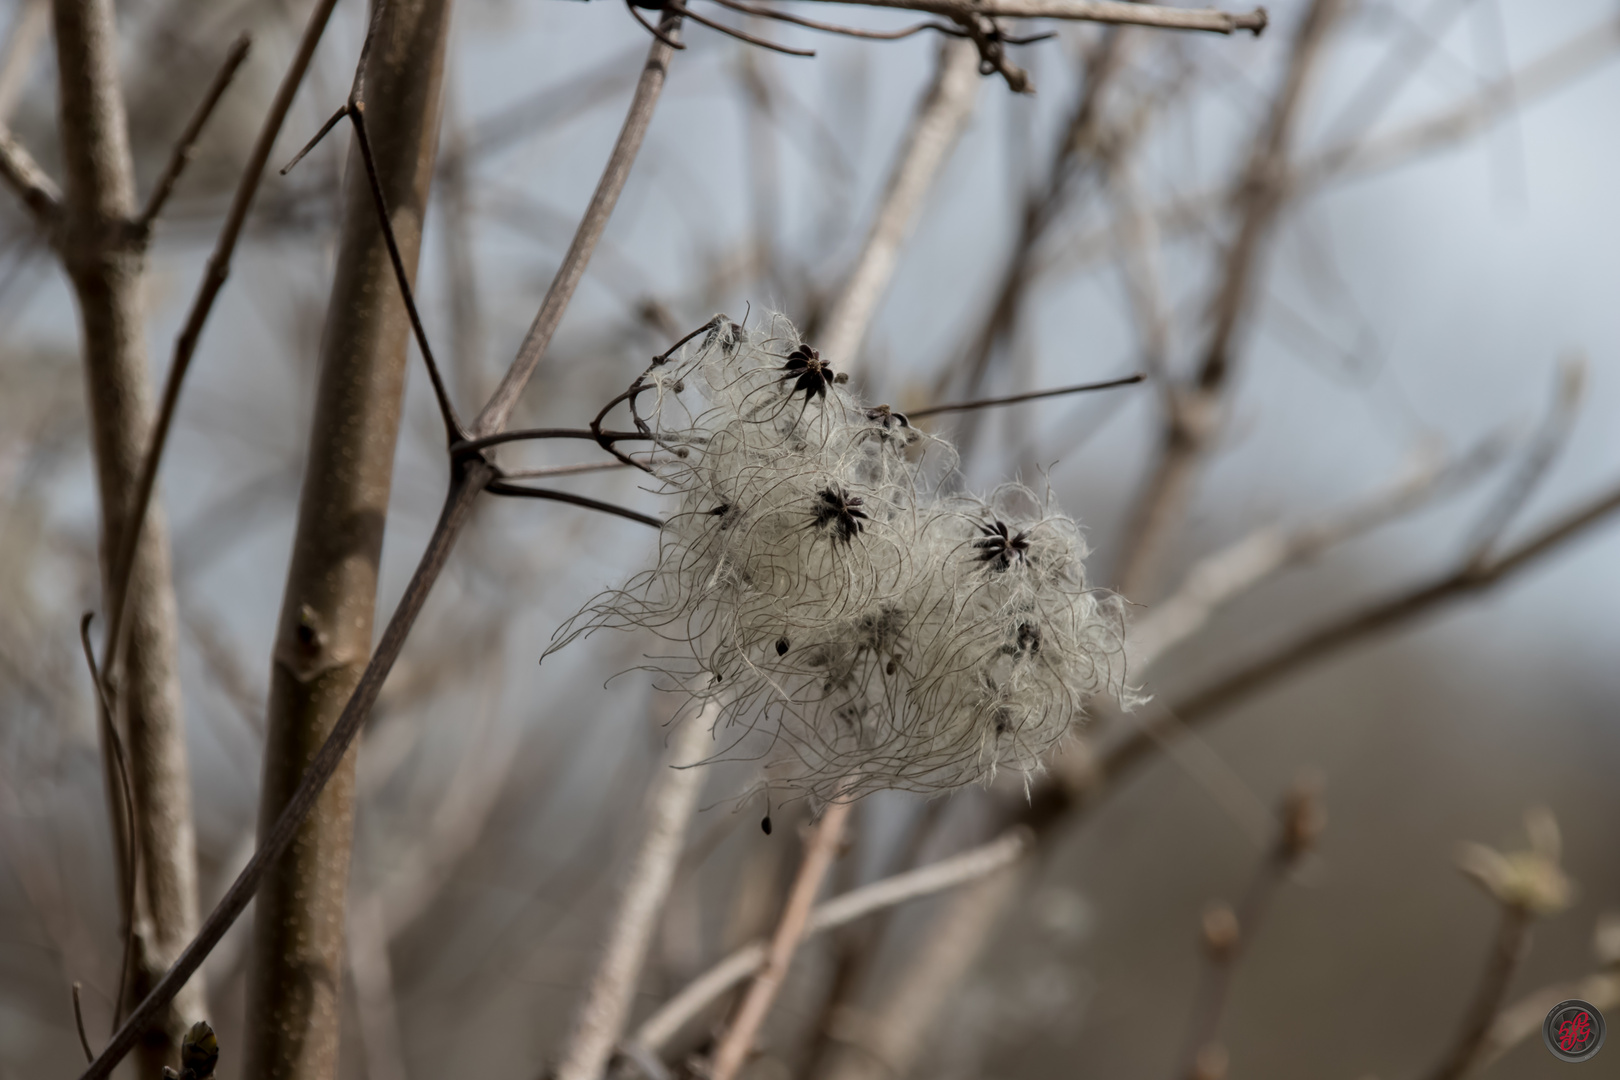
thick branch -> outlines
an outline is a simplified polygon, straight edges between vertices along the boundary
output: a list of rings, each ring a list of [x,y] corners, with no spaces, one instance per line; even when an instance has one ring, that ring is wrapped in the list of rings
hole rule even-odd
[[[394,0],[377,6],[356,81],[365,87],[367,133],[376,176],[364,159],[358,131],[349,153],[340,241],[319,357],[319,375],[292,553],[273,650],[259,822],[261,836],[275,828],[363,676],[371,646],[377,582],[405,385],[411,323],[396,278],[396,256],[407,276],[415,273],[434,166],[451,7],[449,0]],[[336,1074],[344,944],[345,908],[352,837],[354,754],[350,753],[323,792],[288,852],[273,866],[258,897],[247,983],[248,1002],[243,1075],[249,1080],[328,1080]],[[397,251],[380,229],[373,180],[386,201]]]

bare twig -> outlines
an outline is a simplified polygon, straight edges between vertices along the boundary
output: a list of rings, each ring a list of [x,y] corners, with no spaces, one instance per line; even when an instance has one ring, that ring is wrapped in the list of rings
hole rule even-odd
[[[823,355],[852,373],[863,339],[897,267],[901,248],[913,228],[935,180],[972,115],[978,88],[976,48],[965,42],[946,42],[940,48],[933,81],[919,104],[890,175],[887,186],[860,253],[819,335]]]
[[[1302,666],[1358,642],[1406,624],[1446,602],[1492,589],[1620,512],[1620,487],[1616,487],[1561,517],[1515,547],[1480,566],[1465,565],[1445,571],[1429,581],[1349,613],[1282,646],[1258,660],[1245,664],[1173,706],[1169,712],[1187,724],[1201,721]],[[1104,777],[1113,779],[1150,754],[1156,742],[1150,724],[1108,751],[1101,764]]]
[[[1047,390],[1036,391],[1003,397],[937,405],[911,411],[905,415],[912,420],[950,412],[969,411],[1000,406],[1053,397],[1111,389],[1139,383],[1145,380],[1144,374],[1138,374],[1103,381]]]
[[[599,1080],[624,1027],[650,943],[671,884],[705,772],[693,766],[701,760],[720,706],[713,701],[696,715],[687,717],[671,741],[647,800],[646,818],[639,847],[630,866],[609,927],[609,933],[556,1072],[557,1080]]]
[[[158,217],[190,159],[201,131],[247,56],[251,46],[251,35],[244,32],[233,44],[219,70],[178,139],[150,194],[145,206],[132,224],[139,234],[147,234]]]
[[[1481,519],[1469,543],[1467,559],[1470,565],[1483,565],[1489,561],[1492,551],[1516,515],[1520,512],[1567,442],[1577,414],[1585,381],[1586,366],[1583,358],[1571,357],[1560,364],[1553,403],[1526,449],[1523,457]]]
[[[40,227],[48,230],[56,224],[62,209],[62,194],[60,189],[40,167],[31,155],[13,137],[4,125],[0,125],[0,176],[21,199]]]
[[[1258,865],[1237,912],[1221,904],[1206,913],[1202,926],[1207,962],[1191,1014],[1176,1076],[1182,1080],[1201,1080],[1200,1060],[1222,1053],[1217,1038],[1230,993],[1236,961],[1254,937],[1276,891],[1300,858],[1313,848],[1323,826],[1319,784],[1313,777],[1299,780],[1285,796],[1279,808],[1277,837]]]
[[[932,864],[897,875],[851,891],[815,907],[807,918],[805,937],[842,926],[875,912],[992,875],[1019,860],[1029,849],[1033,838],[1027,830],[1015,829],[988,843]],[[637,1028],[630,1042],[649,1051],[661,1050],[696,1015],[730,989],[758,971],[767,959],[768,942],[760,940],[736,950],[682,989]]]
[[[485,486],[485,491],[493,495],[511,496],[553,501],[574,505],[635,521],[660,530],[666,524],[661,519],[599,500],[577,494],[549,489],[534,488],[508,483],[503,480],[493,480]]]
[[[1150,599],[1163,556],[1192,495],[1197,468],[1218,428],[1219,411],[1228,381],[1238,328],[1250,311],[1259,283],[1264,252],[1286,199],[1287,162],[1307,87],[1344,0],[1312,0],[1293,44],[1286,74],[1274,97],[1267,122],[1257,136],[1243,174],[1235,189],[1238,222],[1235,237],[1223,256],[1208,310],[1209,328],[1198,369],[1191,386],[1171,390],[1158,460],[1135,506],[1124,547],[1126,554],[1117,587],[1122,594],[1139,602]]]
[[[962,0],[823,0],[829,2],[924,11],[962,21],[980,15],[995,18],[1048,18],[1212,32],[1226,34],[1247,30],[1257,35],[1266,28],[1268,20],[1265,8],[1239,14],[1208,10],[1186,9],[1103,0],[982,0],[973,4]]]
[[[1430,1080],[1458,1080],[1472,1072],[1474,1064],[1482,1049],[1509,983],[1523,956],[1528,939],[1531,916],[1524,908],[1510,905],[1503,907],[1491,951],[1455,1042],[1441,1063],[1430,1075]]]
[[[852,1051],[839,1057],[826,1075],[829,1080],[882,1080],[909,1075],[924,1048],[932,1022],[978,959],[1005,908],[1017,892],[1022,876],[1017,866],[978,882],[949,899],[944,911],[935,916],[926,930],[926,946],[915,952],[894,986],[887,988],[878,1011],[848,1024],[839,1036],[853,1044]]]
[[[82,1010],[81,995],[81,984],[75,980],[71,985],[71,993],[75,1023],[79,1040],[87,1062],[93,1062],[95,1055],[91,1049],[87,1034]]]
[[[506,375],[473,424],[474,436],[487,436],[503,430],[518,399],[541,360],[598,243],[640,147],[664,83],[672,49],[658,41],[649,54],[628,113],[607,164],[557,274]],[[679,30],[680,16],[666,14],[663,20],[665,34],[674,37]]]
[[[710,1072],[711,1080],[734,1080],[752,1051],[756,1037],[778,993],[792,959],[805,933],[810,910],[837,853],[853,802],[837,801],[827,806],[807,842],[800,868],[766,953],[765,962],[756,973],[734,1017],[717,1043]]]
[[[129,981],[134,948],[135,891],[138,878],[139,848],[136,836],[136,820],[129,766],[122,739],[116,726],[111,698],[96,660],[90,634],[93,613],[87,612],[81,617],[80,630],[81,646],[96,695],[99,733],[116,793],[111,794],[114,835],[121,881],[120,911],[123,922],[122,945],[113,1013],[114,1026],[121,1016]]]
[[[1139,675],[1154,665],[1166,652],[1202,629],[1221,607],[1287,567],[1311,560],[1326,550],[1398,518],[1471,482],[1501,458],[1507,446],[1501,438],[1488,438],[1466,454],[1450,462],[1430,461],[1383,489],[1292,530],[1266,527],[1198,561],[1171,595],[1155,605],[1131,627],[1128,648],[1130,668]]]

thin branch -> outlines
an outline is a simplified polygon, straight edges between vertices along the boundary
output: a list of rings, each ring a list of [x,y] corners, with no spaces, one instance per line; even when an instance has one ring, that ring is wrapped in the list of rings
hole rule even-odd
[[[503,478],[507,480],[539,479],[592,472],[614,470],[627,467],[623,461],[606,461],[514,470],[503,470]]]
[[[898,266],[900,251],[922,210],[934,182],[972,116],[978,89],[976,49],[965,42],[947,42],[940,49],[932,82],[916,110],[862,248],[819,336],[824,357],[850,371],[874,316]]]
[[[75,980],[71,985],[71,993],[75,1023],[79,1040],[87,1062],[93,1062],[95,1055],[91,1049],[87,1034],[82,1010],[81,995],[81,984]]]
[[[996,407],[1028,401],[1087,392],[1106,390],[1139,383],[1145,381],[1145,375],[1137,373],[1132,375],[1105,381],[1026,393],[1011,396],[932,406],[907,413],[907,418],[914,419],[950,412],[966,411]]]
[[[1017,828],[988,843],[955,856],[853,890],[815,907],[808,916],[805,937],[843,926],[869,914],[980,879],[1015,863],[1030,849],[1034,837],[1027,829]],[[739,948],[690,983],[638,1027],[630,1042],[649,1051],[659,1051],[689,1022],[724,993],[757,972],[766,961],[768,942],[761,940]]]
[[[961,21],[977,16],[1019,18],[1048,18],[1173,29],[1204,31],[1226,34],[1247,30],[1258,36],[1269,24],[1266,9],[1261,7],[1246,13],[1235,14],[1211,10],[1187,9],[1101,0],[983,0],[979,3],[960,0],[821,0],[827,2],[924,11]]]
[[[673,0],[665,0],[666,9],[722,33],[749,44],[782,54],[805,58],[812,58],[816,55],[813,50],[799,49],[775,43],[710,19]]]
[[[1578,411],[1585,382],[1586,365],[1584,359],[1577,356],[1568,358],[1560,364],[1553,402],[1519,464],[1480,520],[1468,547],[1468,565],[1485,565],[1504,532],[1529,499],[1566,444]]]
[[[565,503],[632,520],[661,530],[666,523],[661,519],[609,503],[576,494],[548,489],[533,488],[509,483],[499,480],[493,480],[484,488],[489,494],[496,495],[531,498]]]
[[[134,491],[127,522],[109,576],[107,657],[110,664],[116,662],[123,633],[124,611],[136,551],[183,383],[213,304],[228,278],[232,256],[273,146],[337,0],[319,0],[311,12],[299,45],[276,93],[251,152],[187,319],[176,341],[174,354],[166,377],[163,394]]]
[[[422,323],[410,281],[392,224],[365,124],[365,101],[356,98],[348,110],[365,169],[373,202],[389,256],[396,283],[408,315],[412,330],[425,364],[446,431],[447,442],[452,445],[465,441],[467,433],[457,414]]]
[[[1241,667],[1171,708],[1170,713],[1189,724],[1202,720],[1309,663],[1376,634],[1402,626],[1447,601],[1491,589],[1614,515],[1620,508],[1619,485],[1560,518],[1514,548],[1482,566],[1463,565],[1398,594],[1349,613],[1274,650],[1271,654]],[[1103,775],[1111,780],[1153,751],[1155,736],[1145,727],[1107,753],[1101,765]]]
[[[146,1026],[181,989],[249,904],[269,869],[291,843],[367,717],[482,490],[496,475],[496,469],[478,457],[453,461],[451,482],[441,514],[413,575],[347,704],[324,744],[305,767],[300,784],[239,875],[204,922],[197,935],[119,1029],[80,1080],[104,1080],[139,1039]],[[477,436],[499,433],[543,355],[600,236],[631,167],[664,83],[672,50],[660,42],[652,45],[621,133],[569,251],[505,378],[472,427]],[[662,25],[668,35],[678,29],[680,17],[666,14]],[[322,0],[327,14],[335,0]]]
[[[1128,652],[1130,668],[1140,676],[1175,646],[1201,630],[1220,608],[1286,568],[1313,559],[1325,551],[1409,513],[1468,484],[1501,459],[1506,449],[1505,439],[1492,436],[1459,458],[1448,462],[1432,461],[1380,490],[1289,531],[1275,526],[1261,529],[1195,563],[1172,595],[1157,603],[1130,628]]]
[[[701,760],[719,709],[719,702],[711,702],[696,715],[687,717],[671,741],[649,793],[641,842],[627,873],[600,957],[555,1074],[558,1080],[599,1080],[620,1037],[670,887],[706,771],[690,766]]]
[[[344,119],[348,117],[350,106],[347,102],[341,106],[320,126],[316,132],[279,171],[279,175],[287,175]]]
[[[827,806],[809,838],[798,873],[760,967],[728,1028],[718,1041],[710,1071],[710,1080],[734,1080],[751,1054],[757,1035],[777,996],[797,948],[806,933],[808,919],[817,893],[839,852],[843,832],[854,803],[839,800]]]
[[[251,46],[251,34],[244,32],[234,42],[222,65],[181,134],[141,213],[134,219],[133,226],[140,235],[147,235],[163,208],[190,159],[202,130],[249,53]]]
[[[598,442],[605,438],[610,442],[647,439],[651,437],[642,433],[609,431],[597,433],[589,429],[555,428],[532,428],[505,431],[466,440],[454,445],[451,449],[454,455],[471,455],[489,447],[519,441],[540,441],[554,439],[575,439]]]
[[[40,227],[48,230],[55,225],[62,212],[62,191],[20,143],[16,141],[4,125],[0,125],[0,177],[17,194]]]
[[[310,761],[298,787],[273,825],[262,837],[251,858],[202,925],[197,936],[129,1016],[80,1080],[104,1080],[137,1042],[145,1028],[185,984],[249,904],[267,872],[295,838],[303,820],[342,761],[348,747],[360,729],[450,553],[480,490],[494,474],[489,465],[476,461],[457,469],[436,527],[416,569],[366,669],[326,742]]]
[[[666,78],[672,49],[660,40],[650,50],[630,108],[610,157],[563,261],[506,375],[471,427],[477,437],[498,433],[504,428],[523,391],[547,349],[607,223],[638,152]],[[680,16],[666,13],[660,24],[667,37],[678,40]]]
[[[1429,1075],[1429,1080],[1459,1080],[1470,1073],[1483,1048],[1508,986],[1526,951],[1532,914],[1521,905],[1503,905],[1497,931],[1488,960],[1455,1041],[1440,1064]]]
[[[119,853],[123,888],[120,912],[124,921],[117,991],[114,999],[113,1020],[115,1026],[122,1014],[134,950],[134,915],[139,849],[136,837],[133,791],[128,762],[121,737],[114,720],[111,699],[96,660],[90,634],[93,612],[87,612],[81,617],[80,638],[83,652],[96,695],[99,726],[106,749],[113,763],[123,826],[122,835],[115,838],[122,848]]]
[[[1300,859],[1314,846],[1323,824],[1318,782],[1308,777],[1297,782],[1283,798],[1277,816],[1277,836],[1257,866],[1237,912],[1222,905],[1207,911],[1203,923],[1203,939],[1208,959],[1193,1007],[1176,1076],[1182,1080],[1197,1080],[1206,1073],[1198,1066],[1208,1057],[1225,1055],[1217,1040],[1229,997],[1236,963],[1243,951],[1252,942],[1276,892]]]
[[[713,0],[723,7],[753,16],[772,19],[815,30],[863,39],[892,41],[906,38],[926,30],[933,30],[954,36],[965,36],[962,31],[949,25],[933,22],[923,22],[895,31],[876,31],[828,23],[795,15],[760,4],[745,3],[740,0]]]
[[[1188,386],[1172,389],[1157,459],[1133,510],[1123,549],[1127,552],[1116,586],[1123,595],[1138,601],[1149,599],[1167,547],[1191,499],[1199,466],[1219,427],[1219,415],[1231,372],[1238,332],[1252,309],[1262,277],[1264,255],[1287,198],[1287,165],[1301,108],[1330,31],[1345,0],[1312,0],[1294,41],[1287,70],[1272,99],[1269,116],[1255,138],[1244,171],[1233,190],[1237,218],[1234,238],[1223,253],[1208,307],[1208,332],[1196,373]]]

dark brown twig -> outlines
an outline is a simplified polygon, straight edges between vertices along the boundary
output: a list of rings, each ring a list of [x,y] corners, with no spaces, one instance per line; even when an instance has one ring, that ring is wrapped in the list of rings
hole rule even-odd
[[[178,139],[164,168],[156,182],[145,206],[132,225],[143,236],[149,233],[190,159],[202,130],[251,50],[251,34],[244,32],[234,42],[223,63]]]
[[[747,3],[742,0],[713,0],[722,6],[742,13],[775,20],[815,30],[863,39],[878,40],[900,40],[927,30],[933,30],[952,36],[966,36],[963,31],[947,24],[932,22],[923,22],[895,31],[876,31],[840,25],[802,17],[761,5]],[[1039,35],[1043,39],[1052,35]]]
[[[413,333],[426,366],[449,444],[453,445],[466,439],[467,433],[457,414],[422,323],[409,278],[392,225],[365,124],[365,102],[358,98],[351,103],[348,111],[365,168],[372,197],[397,285],[409,318]]]
[[[503,480],[495,480],[486,485],[485,492],[495,495],[542,499],[575,505],[635,521],[660,530],[665,524],[661,519],[610,503],[571,493],[547,489],[534,488],[510,483]]]
[[[76,1028],[79,1040],[87,1062],[94,1062],[94,1055],[87,1036],[81,1001],[81,984],[75,980],[71,985],[71,994]]]
[[[124,891],[121,901],[121,916],[124,920],[122,949],[112,1021],[115,1026],[121,1017],[134,951],[134,911],[139,849],[136,837],[133,792],[128,764],[121,737],[114,721],[111,701],[95,657],[90,635],[93,612],[87,612],[81,617],[80,638],[83,652],[96,694],[98,717],[102,735],[113,762],[122,809],[123,835],[116,838],[121,844],[120,859]]]
[[[1138,373],[1130,376],[1099,382],[1001,397],[932,406],[907,413],[907,418],[914,419],[945,413],[996,407],[1046,398],[1110,389],[1139,383],[1145,381],[1145,375]]]
[[[813,50],[798,49],[772,42],[710,19],[695,12],[674,0],[665,0],[665,8],[677,14],[686,17],[700,24],[749,44],[782,54],[808,58],[816,55]]]

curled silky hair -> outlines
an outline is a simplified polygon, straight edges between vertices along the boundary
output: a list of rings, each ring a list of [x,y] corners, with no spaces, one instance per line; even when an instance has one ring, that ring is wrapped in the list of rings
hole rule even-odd
[[[765,760],[767,783],[831,799],[889,787],[934,793],[989,780],[1003,767],[1030,777],[1081,716],[1086,699],[1107,688],[1123,697],[1123,605],[1086,583],[1084,538],[1077,524],[1019,485],[1005,485],[986,499],[944,493],[926,478],[952,475],[956,459],[950,444],[912,428],[902,415],[858,401],[778,315],[753,332],[726,320],[648,372],[642,421],[663,453],[654,469],[659,487],[676,504],[661,533],[656,563],[621,587],[602,593],[559,630],[547,654],[598,629],[647,629],[669,647],[641,664],[697,703],[715,705],[718,758],[757,757]]]

